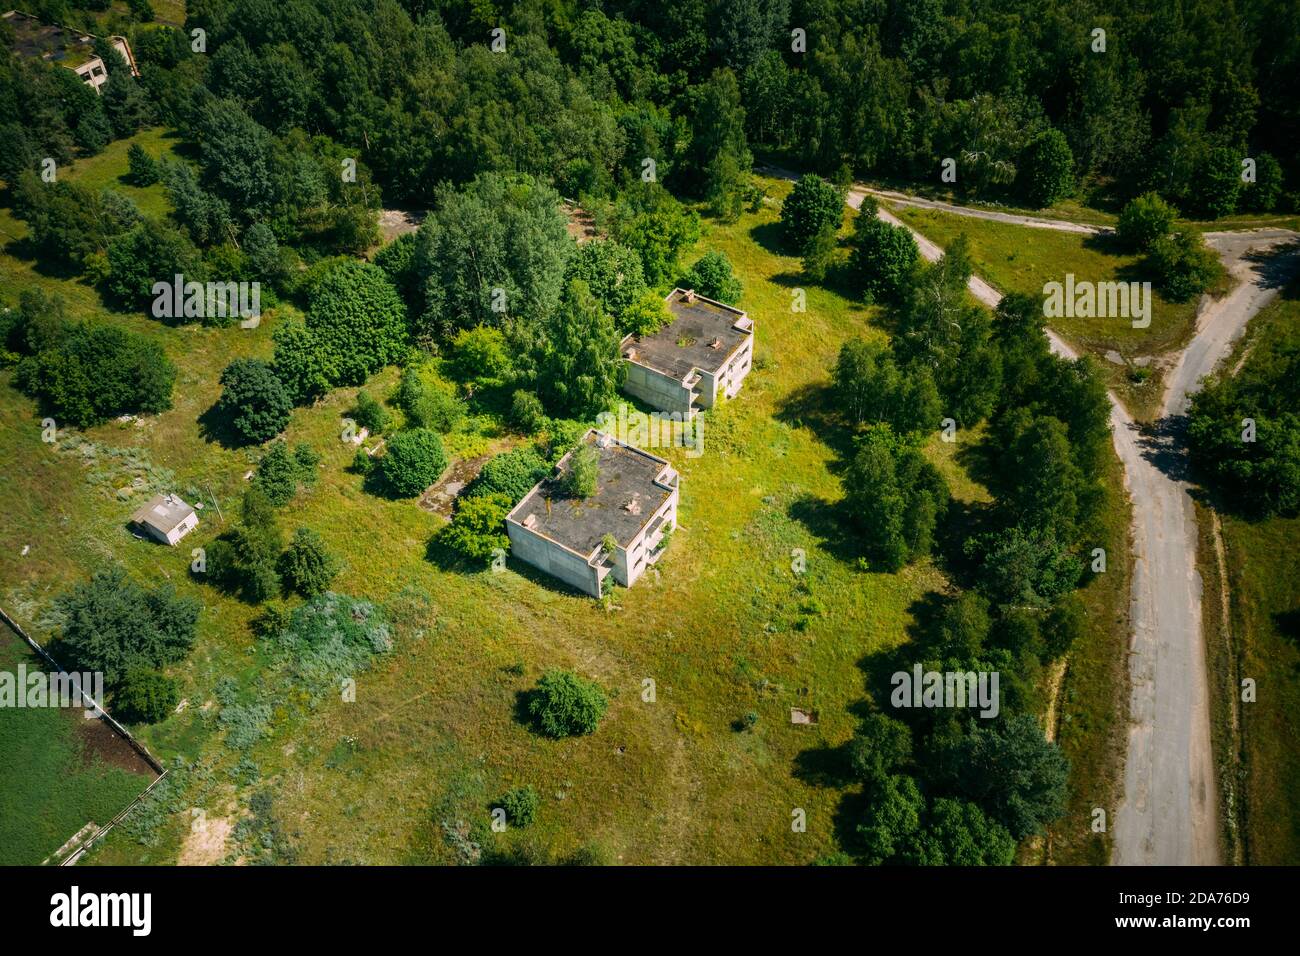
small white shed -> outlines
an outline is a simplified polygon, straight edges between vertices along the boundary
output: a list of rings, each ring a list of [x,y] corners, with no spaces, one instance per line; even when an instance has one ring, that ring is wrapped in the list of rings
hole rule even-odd
[[[170,494],[156,496],[134,513],[131,520],[148,535],[163,543],[174,546],[187,534],[197,526],[198,518],[195,509],[177,496]]]

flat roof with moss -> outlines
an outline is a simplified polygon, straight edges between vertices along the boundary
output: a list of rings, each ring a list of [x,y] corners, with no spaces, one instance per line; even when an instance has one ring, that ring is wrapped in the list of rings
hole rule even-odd
[[[674,320],[650,336],[630,337],[623,344],[623,357],[681,381],[695,368],[712,375],[721,369],[752,334],[752,326],[743,310],[700,296],[689,290],[675,289],[664,300]]]
[[[510,513],[509,519],[584,556],[591,555],[607,533],[613,535],[620,547],[628,547],[672,493],[675,474],[664,476],[665,469],[671,470],[667,461],[592,429],[583,437],[583,443],[597,449],[599,474],[595,494],[583,499],[568,498],[559,489],[560,478],[568,469],[573,453],[566,455],[557,465],[555,474],[539,482]]]
[[[33,58],[40,58],[67,68],[74,69],[97,57],[94,48],[94,36],[55,24],[47,23],[27,14],[17,11],[9,11],[2,16],[13,29],[15,37],[12,49],[20,55]]]

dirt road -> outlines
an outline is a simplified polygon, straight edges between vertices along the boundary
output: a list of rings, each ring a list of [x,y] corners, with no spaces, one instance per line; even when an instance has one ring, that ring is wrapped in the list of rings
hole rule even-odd
[[[896,204],[937,210],[975,218],[1029,227],[1091,235],[1111,231],[1107,228],[1085,224],[1013,213],[1008,213],[966,206],[904,194],[899,192],[862,187],[860,191]]]
[[[1239,283],[1232,293],[1201,308],[1197,331],[1169,377],[1160,422],[1144,434],[1114,395],[1110,394],[1113,443],[1125,471],[1125,483],[1134,508],[1132,531],[1134,562],[1131,608],[1129,739],[1122,801],[1112,817],[1115,864],[1208,865],[1219,863],[1218,803],[1210,734],[1208,682],[1201,618],[1201,581],[1196,565],[1198,535],[1185,473],[1185,457],[1178,438],[1178,422],[1199,382],[1224,358],[1253,315],[1269,301],[1298,262],[1295,250],[1266,258],[1258,254],[1298,238],[1290,231],[1271,229],[1240,233],[1211,233],[1206,236]],[[1098,232],[1095,227],[964,209],[961,214],[1065,231]],[[856,188],[847,199],[857,209],[868,192],[896,201],[958,211],[955,206]],[[1002,296],[980,278],[971,277],[971,294],[993,307]],[[933,262],[943,250],[913,230],[923,257]],[[1077,357],[1070,346],[1049,330],[1053,351],[1067,357]],[[879,217],[900,226],[898,219],[882,209]]]

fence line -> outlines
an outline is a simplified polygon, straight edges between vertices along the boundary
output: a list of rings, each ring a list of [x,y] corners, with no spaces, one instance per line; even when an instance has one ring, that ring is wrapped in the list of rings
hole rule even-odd
[[[128,731],[114,718],[105,711],[89,694],[85,688],[81,688],[82,701],[90,705],[86,708],[93,711],[98,718],[104,721],[129,744],[144,761],[157,773],[161,775],[166,774],[166,768]],[[0,606],[0,619],[59,674],[69,673]]]
[[[79,847],[58,865],[62,866],[71,866],[95,844],[126,817],[167,775],[169,771],[165,770],[160,775],[106,825],[100,828]]]

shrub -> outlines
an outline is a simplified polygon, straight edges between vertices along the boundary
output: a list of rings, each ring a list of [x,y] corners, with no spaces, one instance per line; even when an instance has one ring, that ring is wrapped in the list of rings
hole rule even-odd
[[[438,478],[446,466],[447,462],[441,438],[436,432],[426,428],[417,428],[400,432],[389,441],[381,463],[383,477],[391,490],[400,497],[413,497],[418,495]]]
[[[134,669],[151,670],[183,660],[193,644],[199,611],[199,603],[191,598],[179,598],[170,584],[149,592],[128,578],[119,567],[96,571],[87,582],[79,584],[56,599],[56,605],[64,623],[59,642],[69,661],[79,669],[102,672],[107,685],[114,686]]]
[[[405,350],[407,334],[405,306],[386,274],[378,267],[362,262],[345,260],[336,263],[317,280],[311,290],[307,326],[319,351],[320,361],[326,377],[333,384],[350,385],[359,384],[380,368],[401,358]]]
[[[519,502],[533,486],[550,472],[550,467],[535,450],[527,447],[521,447],[499,454],[485,463],[478,476],[465,493],[470,496],[498,493],[503,494],[514,504]]]
[[[1169,235],[1178,212],[1155,192],[1148,192],[1129,201],[1121,211],[1117,226],[1117,234],[1126,247],[1133,251],[1142,252],[1148,251],[1156,241]]]
[[[640,257],[637,252],[615,241],[597,240],[580,245],[569,262],[565,281],[576,278],[584,281],[603,310],[617,319],[647,291]]]
[[[274,371],[294,404],[305,404],[327,391],[330,385],[323,362],[321,352],[312,331],[301,322],[287,321],[277,325],[272,334],[274,343],[273,364]]]
[[[176,370],[158,344],[139,334],[112,326],[62,322],[57,316],[61,306],[37,320],[28,322],[26,305],[19,320],[26,324],[27,346],[36,348],[35,354],[19,362],[15,383],[26,393],[42,401],[60,423],[86,427],[102,422],[115,415],[134,412],[156,413],[169,409]],[[36,303],[30,295],[25,302]]]
[[[837,235],[834,230],[827,228],[816,234],[801,249],[801,267],[805,275],[814,282],[823,282],[834,263],[837,246]]]
[[[519,827],[526,827],[534,821],[540,805],[540,795],[530,784],[507,791],[500,800],[500,806],[505,811],[507,820],[511,825]]]
[[[447,434],[454,430],[466,416],[467,410],[464,402],[451,393],[440,388],[428,388],[414,404],[409,413],[411,423],[419,427],[430,428],[442,434]]]
[[[1268,212],[1277,209],[1282,195],[1284,176],[1282,168],[1277,159],[1268,153],[1261,153],[1256,156],[1256,178],[1254,183],[1247,185],[1243,191],[1242,205],[1256,212]]]
[[[476,388],[489,388],[504,385],[513,376],[513,364],[505,336],[500,330],[483,325],[472,329],[462,330],[453,341],[453,359],[451,365],[456,378]]]
[[[504,529],[504,519],[514,505],[507,495],[495,492],[461,499],[451,522],[438,532],[439,543],[473,560],[489,560],[497,550],[507,551],[509,547],[509,539]]]
[[[1191,185],[1191,202],[1194,209],[1209,218],[1217,218],[1229,215],[1235,211],[1243,184],[1241,180],[1240,154],[1236,150],[1225,147],[1214,147],[1205,151],[1198,164]]]
[[[814,238],[828,229],[833,237],[843,222],[844,198],[841,192],[835,185],[815,174],[810,174],[802,177],[794,186],[782,205],[781,224],[790,248],[802,252]]]
[[[451,392],[451,386],[438,380],[428,381],[418,368],[408,367],[403,374],[397,394],[397,402],[406,415],[408,425],[418,428],[432,429],[442,434],[450,433],[465,418],[466,410],[465,404]]]
[[[636,184],[624,191],[613,217],[612,230],[617,240],[637,252],[641,259],[645,279],[648,285],[657,285],[667,280],[676,269],[679,255],[699,240],[700,224],[697,215],[683,206],[660,183]]]
[[[179,701],[179,691],[176,681],[156,670],[146,669],[134,669],[127,672],[121,686],[114,695],[113,704],[117,716],[131,723],[155,723],[164,719],[174,711]]]
[[[317,470],[321,460],[320,455],[309,445],[305,443],[298,443],[294,449],[294,462],[297,469],[298,480],[305,485],[312,486],[317,478]]]
[[[559,490],[567,497],[578,499],[588,498],[596,492],[599,475],[599,455],[592,445],[583,443],[576,448],[568,461],[568,465],[560,477],[558,483]]]
[[[376,463],[375,459],[363,448],[358,448],[353,458],[351,469],[354,473],[362,475],[367,475],[371,473]]]
[[[250,628],[255,635],[262,638],[273,638],[288,626],[290,619],[290,611],[280,602],[270,602],[263,606],[261,613],[250,622]]]
[[[327,551],[319,534],[307,528],[297,528],[289,545],[279,559],[278,568],[284,584],[306,597],[323,594],[339,571],[339,561]]]
[[[706,253],[681,279],[679,285],[683,288],[692,289],[704,297],[728,304],[734,305],[739,301],[743,293],[743,287],[739,279],[735,276],[731,262],[723,252],[717,250]]]
[[[552,413],[586,418],[609,406],[623,380],[625,369],[619,350],[621,338],[611,317],[604,312],[581,280],[573,279],[569,284],[540,337],[535,354],[536,379],[543,402]]]
[[[259,604],[279,593],[281,584],[277,564],[283,545],[283,537],[273,505],[261,487],[255,484],[246,489],[241,504],[241,524],[208,545],[207,554],[207,575],[218,586],[238,591],[248,600]]]
[[[407,303],[415,302],[417,281],[413,271],[416,246],[416,234],[406,233],[398,236],[391,242],[382,247],[373,258],[372,263],[384,271]]]
[[[358,393],[355,403],[354,416],[357,424],[371,433],[377,435],[382,433],[390,424],[391,418],[388,412],[381,403],[376,400],[364,390]]]
[[[509,418],[512,424],[522,432],[526,434],[530,434],[538,430],[542,425],[545,419],[545,412],[541,401],[534,392],[522,390],[516,390],[513,394]]]
[[[623,335],[629,334],[642,336],[652,334],[673,321],[663,297],[652,291],[647,291],[620,314],[617,325],[619,333]]]
[[[1209,289],[1222,273],[1222,267],[1215,255],[1205,244],[1202,235],[1186,228],[1155,240],[1150,249],[1147,264],[1156,277],[1157,284],[1166,298],[1174,302],[1183,302]]]
[[[250,226],[243,236],[242,249],[245,254],[249,270],[254,278],[267,282],[278,288],[284,289],[292,265],[291,254],[281,249],[273,231],[266,223],[258,222]]]
[[[278,507],[288,503],[296,493],[301,469],[283,441],[276,441],[258,464],[253,482],[255,486],[261,489],[271,503]]]
[[[262,443],[274,437],[288,425],[292,410],[292,401],[270,364],[259,359],[239,358],[231,362],[222,373],[220,380],[224,390],[215,407],[216,412],[228,420],[231,430],[246,443]]]
[[[556,738],[594,733],[608,707],[608,699],[600,686],[569,671],[553,670],[546,673],[539,681],[528,702],[528,711],[543,734]]]
[[[849,518],[856,526],[868,558],[882,570],[894,572],[910,561],[929,553],[933,544],[934,531],[949,502],[947,486],[943,478],[915,446],[898,438],[887,424],[868,426],[847,469],[844,481]]]
[[[1014,526],[1001,532],[970,539],[964,547],[967,555],[981,561],[980,579],[981,589],[996,604],[1026,607],[1048,607],[1057,597],[1077,588],[1084,570],[1084,562],[1069,549],[1068,544],[1049,534],[1030,531]]]
[[[156,299],[153,290],[155,282],[169,280],[178,272],[187,281],[201,279],[200,257],[192,243],[176,229],[147,219],[110,242],[107,251],[109,269],[106,287],[110,297],[129,308],[146,308]],[[170,316],[172,321],[183,322],[186,316]]]
[[[1086,629],[1086,621],[1087,613],[1082,602],[1076,594],[1067,594],[1054,607],[1041,629],[1043,640],[1043,650],[1047,659],[1057,659],[1066,653],[1077,640],[1081,639]]]

